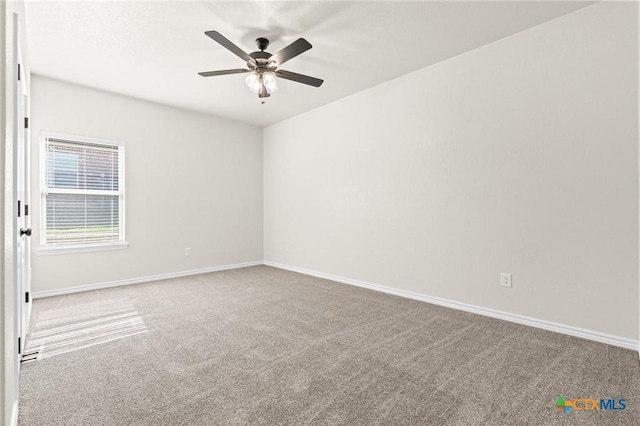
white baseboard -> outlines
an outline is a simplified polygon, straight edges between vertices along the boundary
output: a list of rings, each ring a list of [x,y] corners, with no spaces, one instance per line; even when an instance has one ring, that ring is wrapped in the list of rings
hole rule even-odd
[[[165,274],[79,286],[37,292],[33,292],[33,298],[41,298],[127,285],[174,278],[259,265],[265,265],[274,267],[364,288],[464,311],[564,334],[637,351],[640,345],[638,340],[613,335],[529,317],[440,298],[393,288],[320,272],[269,261],[255,261]]]
[[[481,315],[568,335],[637,351],[639,347],[638,340],[615,336],[595,331],[533,318],[468,304],[406,291],[365,282],[292,266],[264,260],[265,265],[300,273],[316,277],[365,288],[398,296]]]
[[[70,287],[59,289],[34,292],[32,296],[34,299],[68,294],[120,286],[135,284],[181,277],[219,271],[234,269],[259,265],[263,265],[262,261],[249,262],[227,265],[218,266],[194,270],[184,271],[173,273],[162,274],[108,282]]]

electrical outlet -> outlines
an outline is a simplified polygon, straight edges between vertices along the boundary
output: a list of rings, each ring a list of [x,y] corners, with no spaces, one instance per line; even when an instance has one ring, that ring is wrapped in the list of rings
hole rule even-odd
[[[285,244],[284,249],[285,252],[288,252],[289,250],[289,245],[287,244]]]
[[[192,255],[192,249],[190,248],[185,248],[185,256],[187,256],[187,257]]]
[[[512,275],[509,273],[501,273],[500,278],[500,286],[508,288],[512,288]]]

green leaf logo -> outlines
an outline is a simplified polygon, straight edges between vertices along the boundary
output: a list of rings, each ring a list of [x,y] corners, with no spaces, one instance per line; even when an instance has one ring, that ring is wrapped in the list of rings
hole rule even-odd
[[[561,396],[559,396],[555,405],[556,409],[563,410],[566,415],[571,409],[571,404],[566,404],[565,399]]]

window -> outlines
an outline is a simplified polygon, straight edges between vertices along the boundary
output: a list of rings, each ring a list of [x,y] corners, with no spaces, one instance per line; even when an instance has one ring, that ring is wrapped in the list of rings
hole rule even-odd
[[[120,142],[42,132],[40,153],[41,163],[41,201],[42,205],[40,241],[44,251],[69,252],[115,248],[126,248],[124,228],[124,144]]]

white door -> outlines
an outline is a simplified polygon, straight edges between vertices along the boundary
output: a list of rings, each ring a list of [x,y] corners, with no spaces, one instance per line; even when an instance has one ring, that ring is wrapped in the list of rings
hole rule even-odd
[[[16,277],[16,286],[15,290],[16,300],[16,313],[19,342],[19,352],[23,353],[26,334],[28,330],[31,303],[30,290],[30,237],[31,233],[30,208],[30,186],[29,165],[30,155],[28,121],[28,95],[21,50],[19,41],[17,41],[16,51],[17,69],[15,112],[16,121],[15,132],[15,161],[17,206],[14,212],[17,216]]]

